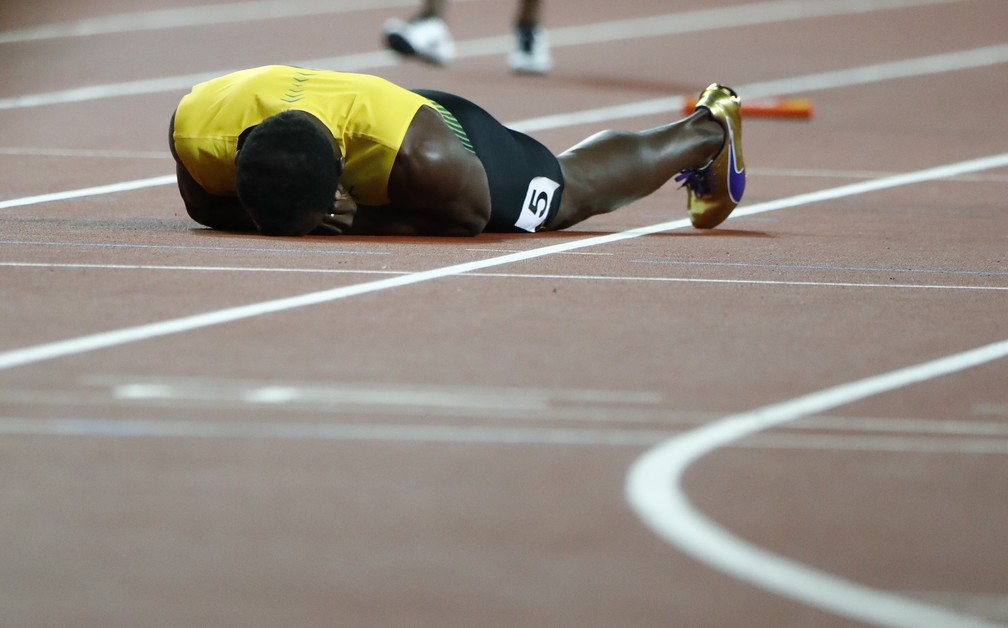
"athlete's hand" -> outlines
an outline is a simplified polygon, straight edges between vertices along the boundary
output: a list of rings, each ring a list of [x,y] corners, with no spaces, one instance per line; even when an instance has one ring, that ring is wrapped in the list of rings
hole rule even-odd
[[[348,232],[354,220],[357,210],[357,204],[341,185],[339,185],[336,194],[332,208],[325,216],[322,223],[319,228],[320,232],[332,234],[342,234]]]

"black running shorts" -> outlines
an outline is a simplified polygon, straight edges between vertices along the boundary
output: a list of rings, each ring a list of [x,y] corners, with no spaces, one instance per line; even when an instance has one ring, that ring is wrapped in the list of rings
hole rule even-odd
[[[483,232],[533,232],[540,229],[558,213],[563,189],[563,180],[559,162],[552,152],[533,138],[504,126],[481,107],[461,97],[435,90],[413,90],[419,94],[434,101],[450,112],[457,120],[468,137],[475,153],[482,163],[488,177],[491,200],[491,217]]]

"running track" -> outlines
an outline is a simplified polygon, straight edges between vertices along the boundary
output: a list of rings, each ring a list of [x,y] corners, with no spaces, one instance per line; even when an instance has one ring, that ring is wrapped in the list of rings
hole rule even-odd
[[[450,3],[461,58],[447,71],[400,63],[377,45],[381,22],[415,10],[410,0],[253,1],[203,5],[96,0],[0,7],[0,290],[0,626],[456,626],[997,625],[1008,623],[1008,504],[1008,257],[1008,115],[1005,111],[1008,9],[1001,0],[833,0],[599,5],[563,0],[545,5],[558,68],[547,78],[510,77],[503,65],[511,3],[471,0]],[[671,185],[633,206],[561,233],[467,239],[347,238],[274,239],[211,233],[190,223],[176,194],[164,136],[168,116],[191,84],[230,70],[275,62],[376,73],[403,84],[458,91],[559,151],[605,127],[644,128],[678,116],[684,98],[714,80],[735,86],[744,98],[799,94],[816,103],[811,122],[748,119],[744,137],[750,181],[746,202],[719,230],[697,233],[684,221],[683,194]]]

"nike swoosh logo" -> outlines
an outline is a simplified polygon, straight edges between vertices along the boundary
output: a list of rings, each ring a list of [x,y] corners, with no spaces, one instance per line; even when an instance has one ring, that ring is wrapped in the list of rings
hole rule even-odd
[[[728,179],[728,191],[731,201],[737,204],[740,202],[744,193],[746,181],[744,165],[742,169],[738,168],[737,158],[734,143],[734,136],[731,123],[732,122],[728,121],[729,158]]]

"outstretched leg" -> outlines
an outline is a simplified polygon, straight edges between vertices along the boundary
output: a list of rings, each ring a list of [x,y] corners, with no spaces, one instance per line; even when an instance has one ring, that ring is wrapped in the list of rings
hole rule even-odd
[[[519,4],[514,23],[514,44],[507,60],[512,71],[521,74],[545,74],[553,68],[553,61],[546,31],[540,26],[540,0],[522,0]]]
[[[641,132],[604,131],[586,139],[558,156],[564,177],[564,190],[559,211],[546,229],[561,229],[574,225],[592,216],[613,211],[654,192],[683,170],[702,168],[718,155],[726,141],[726,130],[704,109],[700,109],[683,120]]]
[[[424,18],[437,17],[444,18],[444,0],[423,0],[420,17]]]
[[[540,4],[539,0],[523,0],[519,3],[518,10],[515,22],[515,26],[525,26],[532,27],[537,26],[540,22]]]
[[[455,56],[455,43],[443,18],[444,0],[425,0],[418,15],[410,20],[391,19],[386,22],[383,29],[386,46],[406,58],[413,58],[436,65],[443,66],[451,63]]]

